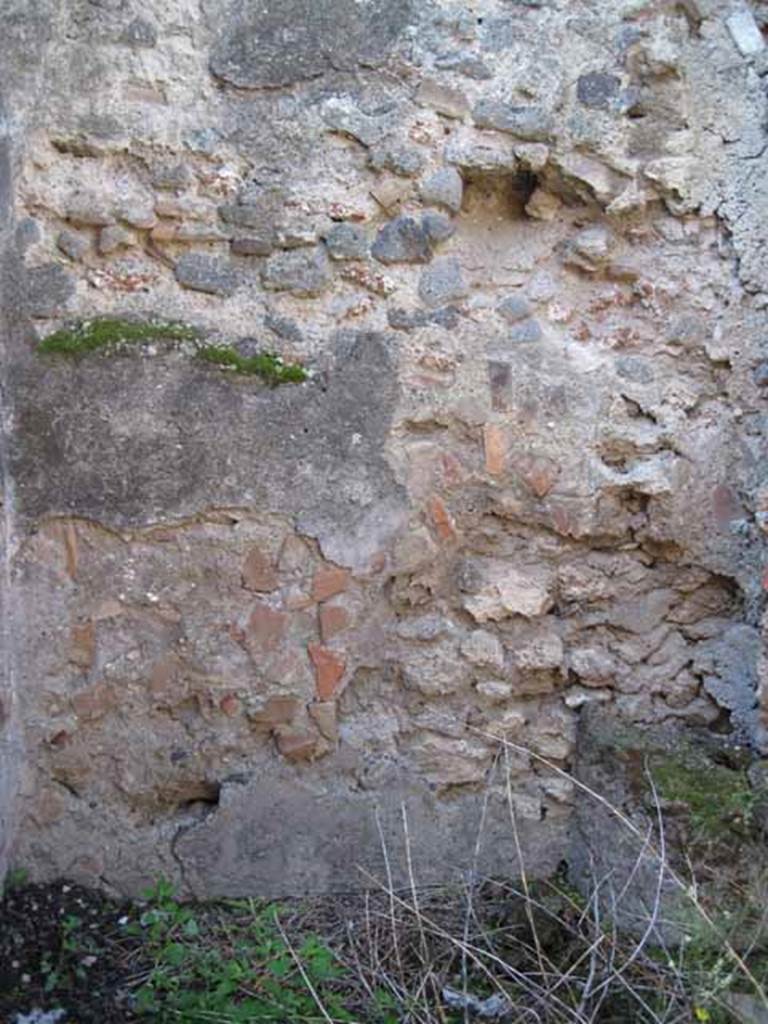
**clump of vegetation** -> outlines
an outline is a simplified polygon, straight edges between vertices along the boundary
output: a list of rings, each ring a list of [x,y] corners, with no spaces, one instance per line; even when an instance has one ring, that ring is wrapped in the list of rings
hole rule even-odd
[[[686,806],[692,828],[692,842],[696,844],[709,844],[723,840],[733,840],[733,832],[746,837],[751,831],[756,807],[765,794],[752,785],[745,770],[725,766],[703,758],[694,759],[689,755],[669,756],[651,758],[651,771],[663,800]]]
[[[156,341],[198,341],[201,333],[195,328],[180,322],[153,320],[144,321],[104,317],[85,320],[62,328],[41,341],[36,350],[41,353],[79,356],[125,343],[146,343]],[[204,345],[197,349],[197,357],[209,364],[241,374],[259,377],[271,386],[288,383],[301,383],[309,378],[304,366],[284,362],[280,356],[271,352],[262,352],[252,356],[243,356],[230,346]]]
[[[362,873],[358,882],[370,891],[274,904],[246,899],[197,904],[181,903],[170,881],[159,879],[137,904],[119,905],[70,885],[11,887],[0,907],[0,1017],[33,1006],[66,1008],[63,1024],[102,1024],[103,1020],[180,1022],[301,1022],[305,1024],[469,1024],[473,1021],[573,1024],[752,1024],[768,1013],[768,873],[757,818],[748,836],[738,834],[722,857],[722,847],[702,845],[673,851],[664,813],[674,821],[684,803],[703,831],[717,829],[735,814],[744,813],[748,780],[740,767],[712,775],[676,751],[643,769],[653,800],[648,829],[577,779],[582,796],[609,810],[636,846],[636,861],[625,884],[598,868],[576,888],[565,866],[550,880],[528,881],[518,840],[511,778],[509,782],[510,826],[520,858],[514,869],[520,880],[487,879],[473,869],[459,886],[420,887],[414,873],[406,812],[403,808],[408,887],[399,887],[391,874],[397,860],[382,838],[386,880]],[[655,876],[632,919],[634,929],[624,933],[619,925],[629,886],[649,866]],[[542,770],[570,779],[564,770],[532,752]],[[743,844],[749,871],[734,870],[736,848]],[[669,902],[665,889],[682,898]]]
[[[38,346],[38,351],[42,353],[53,353],[73,356],[88,353],[124,342],[146,342],[166,340],[180,341],[197,339],[198,333],[196,329],[183,323],[154,320],[143,321],[104,317],[82,321],[59,330],[42,340]]]
[[[305,381],[308,376],[304,367],[298,364],[286,364],[278,354],[264,352],[251,356],[243,356],[230,346],[204,346],[198,350],[198,357],[207,362],[219,367],[229,369],[241,374],[259,376],[272,386],[285,383],[299,383]]]
[[[216,913],[178,903],[171,883],[161,879],[145,895],[150,907],[126,928],[128,933],[141,938],[143,955],[150,958],[152,965],[134,998],[135,1011],[154,1020],[291,1021],[322,1019],[323,1010],[336,1021],[353,1021],[353,1016],[345,1007],[341,992],[333,988],[344,972],[328,946],[315,934],[305,934],[294,947],[280,922],[280,905],[261,905],[255,900],[226,901]]]

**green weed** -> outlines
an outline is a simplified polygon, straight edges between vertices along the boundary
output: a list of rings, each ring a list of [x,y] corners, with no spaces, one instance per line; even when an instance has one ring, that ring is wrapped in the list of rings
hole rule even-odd
[[[233,905],[233,915],[199,907],[196,911],[178,902],[170,885],[162,879],[144,894],[150,906],[130,927],[133,934],[142,937],[143,954],[154,964],[135,996],[137,1012],[160,1021],[197,1021],[254,1022],[313,1021],[325,1019],[318,1006],[318,1000],[335,1021],[353,1021],[336,986],[344,974],[333,953],[316,935],[308,934],[294,950],[279,923],[279,905],[261,906],[252,900]]]
[[[17,868],[12,868],[8,870],[3,881],[2,890],[3,895],[17,889],[23,888],[29,881],[29,874],[26,868],[19,867]]]

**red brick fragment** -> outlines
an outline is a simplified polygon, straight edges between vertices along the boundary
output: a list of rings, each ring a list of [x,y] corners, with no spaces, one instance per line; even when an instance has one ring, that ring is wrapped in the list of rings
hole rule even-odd
[[[346,665],[345,659],[336,652],[320,644],[312,643],[308,645],[309,655],[315,669],[316,681],[316,692],[319,700],[328,700],[335,696],[343,677]]]
[[[331,743],[335,744],[338,740],[337,706],[335,701],[320,701],[309,705],[308,710],[310,716],[314,721],[322,736]]]
[[[275,649],[285,634],[287,618],[285,614],[266,605],[259,604],[255,606],[249,618],[248,625],[248,632],[251,639],[259,646],[265,649]]]
[[[257,592],[270,592],[278,587],[278,578],[273,566],[257,547],[252,547],[244,562],[241,574],[242,584],[245,589]]]
[[[345,608],[335,605],[322,605],[319,610],[320,633],[323,641],[327,642],[348,627],[350,621],[348,612]]]
[[[115,709],[117,705],[116,695],[110,686],[105,683],[98,683],[74,695],[72,699],[72,708],[79,719],[86,721],[96,721]]]
[[[255,727],[271,731],[278,727],[290,724],[294,719],[303,705],[298,698],[291,696],[274,696],[267,699],[262,708],[250,715],[251,722]]]
[[[428,504],[428,508],[431,519],[439,538],[445,542],[453,542],[457,537],[457,533],[454,521],[441,498],[434,494],[429,500]]]
[[[235,717],[238,713],[240,709],[240,702],[234,694],[226,694],[219,700],[219,709],[228,717]]]
[[[73,626],[71,634],[70,662],[85,671],[91,670],[95,661],[96,643],[95,629],[93,622],[89,621]]]
[[[321,567],[316,571],[312,586],[312,598],[318,602],[326,600],[346,590],[349,582],[349,571],[340,567],[331,565],[326,565]]]
[[[279,752],[288,760],[296,762],[313,760],[317,747],[317,736],[313,733],[307,731],[286,729],[281,729],[276,732],[276,741]]]
[[[531,492],[539,498],[545,497],[552,489],[559,475],[560,469],[552,460],[542,457],[529,456],[520,460],[515,467],[520,477]]]
[[[504,429],[498,424],[489,423],[484,426],[483,433],[485,464],[486,471],[491,475],[498,476],[503,474],[506,468],[507,448],[507,441]]]

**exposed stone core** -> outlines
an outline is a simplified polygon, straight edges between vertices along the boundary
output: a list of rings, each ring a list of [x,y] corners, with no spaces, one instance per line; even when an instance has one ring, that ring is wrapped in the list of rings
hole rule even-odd
[[[567,852],[575,799],[570,782],[545,767],[572,768],[582,708],[649,731],[662,723],[712,729],[768,754],[768,693],[763,616],[768,515],[765,436],[768,182],[766,4],[716,0],[490,0],[469,4],[399,0],[144,0],[8,0],[0,5],[0,329],[2,343],[4,676],[0,685],[0,869],[17,862],[39,880],[63,875],[132,895],[161,873],[195,896],[349,888],[383,876],[383,845],[400,880],[408,840],[418,881],[446,880],[467,869],[510,875],[522,852],[532,873],[550,872]],[[69,357],[37,350],[51,332],[98,317],[188,325],[177,337],[116,343]],[[198,358],[201,345],[226,347],[246,359],[265,351],[306,367],[307,381],[276,386]]]

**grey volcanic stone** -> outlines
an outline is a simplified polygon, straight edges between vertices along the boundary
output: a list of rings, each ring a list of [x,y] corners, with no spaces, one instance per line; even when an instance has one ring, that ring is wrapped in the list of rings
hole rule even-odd
[[[188,188],[193,182],[193,173],[186,164],[176,163],[178,164],[160,165],[152,170],[151,181],[155,188],[170,190],[182,190]]]
[[[645,360],[641,358],[632,356],[622,356],[616,359],[616,371],[619,376],[637,383],[646,384],[652,383],[654,379],[654,373],[651,365]]]
[[[284,340],[294,343],[299,343],[304,339],[301,330],[295,322],[289,318],[277,316],[270,312],[265,315],[264,322],[265,327]]]
[[[262,280],[265,288],[277,291],[288,291],[299,297],[312,297],[322,294],[330,285],[332,278],[329,262],[324,249],[319,247],[312,250],[294,250],[277,253],[270,257],[262,271]]]
[[[451,220],[445,216],[435,211],[426,211],[422,217],[422,227],[430,241],[434,244],[438,244],[452,237],[455,232],[455,226]]]
[[[461,266],[456,258],[446,257],[437,260],[429,267],[423,271],[419,283],[418,292],[423,303],[431,309],[442,305],[447,302],[464,298],[468,293],[468,289],[462,275]]]
[[[121,37],[121,42],[133,47],[142,48],[151,48],[157,45],[157,31],[153,25],[142,17],[136,17],[126,28]]]
[[[454,167],[443,167],[426,179],[420,186],[420,194],[423,201],[427,203],[445,207],[456,214],[461,208],[464,186],[462,177]]]
[[[388,264],[401,262],[408,263],[425,263],[429,261],[432,254],[428,236],[422,227],[412,217],[399,217],[382,227],[371,249],[373,257],[381,263]]]
[[[83,258],[90,248],[90,242],[84,234],[80,234],[76,231],[66,231],[61,231],[56,241],[56,246],[60,249],[62,253],[74,260],[79,260]]]
[[[234,254],[244,256],[266,256],[271,254],[274,249],[274,239],[270,236],[261,236],[255,234],[245,237],[233,239],[231,243],[231,249]]]
[[[237,285],[237,276],[231,265],[223,260],[200,253],[190,253],[182,256],[176,264],[175,269],[175,275],[178,282],[183,286],[192,290],[225,296],[230,295],[235,289]]]
[[[46,318],[58,316],[65,312],[69,302],[75,291],[75,278],[63,267],[55,262],[27,271],[25,283],[25,306],[29,315],[33,317]]]
[[[524,319],[530,317],[532,311],[528,301],[523,295],[510,295],[503,300],[497,308],[497,312],[509,323],[512,324]]]
[[[213,19],[220,27],[220,34],[213,48],[210,65],[213,74],[229,84],[242,88],[275,88],[313,79],[332,69],[352,70],[359,65],[378,65],[384,60],[419,8],[410,0],[374,0],[364,5],[352,0],[268,0],[255,4],[248,0],[233,0],[229,4],[218,2],[210,5]]]
[[[273,230],[274,213],[266,208],[264,203],[234,203],[222,205],[219,209],[219,214],[225,222],[234,226],[258,230],[265,233],[269,230]]]
[[[348,135],[367,147],[372,146],[379,142],[395,127],[396,119],[394,111],[387,111],[382,114],[370,115],[361,110],[347,98],[334,97],[326,103],[322,115],[324,121],[330,129]]]
[[[473,54],[463,51],[440,55],[435,61],[435,65],[438,69],[455,71],[469,78],[476,80],[490,80],[493,76],[493,72],[482,58]]]
[[[346,223],[339,223],[333,225],[326,235],[326,243],[330,257],[336,260],[355,260],[364,259],[368,252],[368,239],[366,230],[358,225]]]
[[[398,175],[405,177],[414,176],[421,171],[424,161],[422,154],[415,147],[399,146],[390,147],[384,146],[378,146],[371,151],[369,160],[372,167],[377,170],[389,170]]]
[[[20,252],[24,253],[31,246],[41,241],[42,235],[39,223],[34,218],[26,217],[17,224],[15,234],[15,243]]]
[[[425,326],[430,322],[430,315],[427,311],[423,310],[408,311],[399,307],[395,307],[388,310],[387,315],[389,325],[394,329],[409,332]]]
[[[109,254],[119,249],[135,244],[134,236],[130,232],[118,225],[101,228],[98,238],[98,251],[103,255]]]
[[[394,329],[404,331],[408,333],[431,324],[435,324],[447,330],[452,330],[458,325],[460,314],[454,307],[448,306],[431,311],[420,309],[409,311],[399,307],[395,307],[388,310],[387,315],[389,325]]]
[[[554,132],[554,118],[548,111],[538,105],[522,106],[509,104],[498,100],[480,100],[473,109],[473,120],[478,127],[494,129],[506,132],[527,141],[550,141]]]
[[[619,97],[621,84],[620,79],[614,75],[598,72],[593,72],[579,77],[577,84],[577,97],[582,104],[588,107],[596,109],[610,109]]]
[[[538,342],[542,337],[542,330],[540,325],[536,319],[529,318],[520,321],[512,325],[509,335],[509,340],[515,343],[521,344]]]

